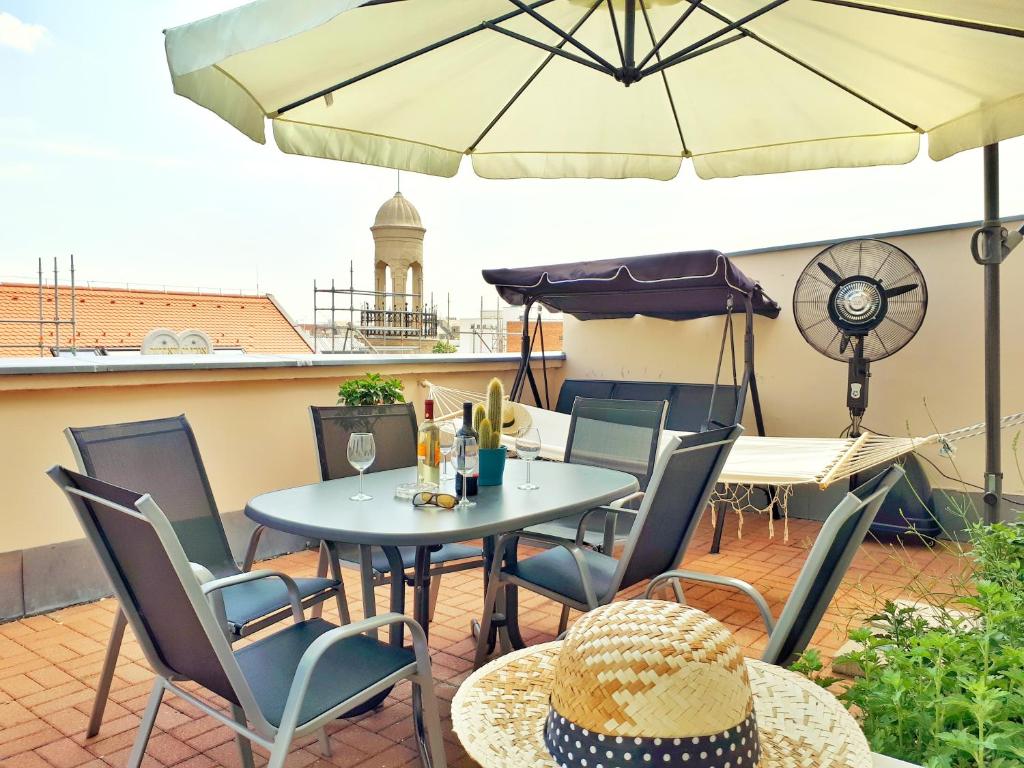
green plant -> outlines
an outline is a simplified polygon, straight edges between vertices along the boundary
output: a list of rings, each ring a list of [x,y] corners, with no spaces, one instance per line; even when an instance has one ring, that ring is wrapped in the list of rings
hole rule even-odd
[[[869,619],[875,629],[862,628],[849,633],[863,648],[840,659],[858,665],[864,673],[840,695],[859,717],[873,751],[935,768],[1024,766],[1024,526],[966,522],[970,547],[955,549],[967,567],[967,577],[955,586],[948,600],[933,600],[926,613],[891,601]]]
[[[473,413],[473,428],[479,437],[482,422],[486,417],[486,409],[484,405],[479,403],[474,406]]]
[[[435,354],[449,354],[457,352],[457,346],[448,340],[443,339],[439,339],[434,345],[431,351]]]
[[[808,649],[789,667],[792,671],[800,673],[821,687],[829,688],[843,679],[822,673],[825,665],[821,657],[820,652],[815,649]]]
[[[496,435],[489,419],[485,417],[480,423],[479,432],[479,444],[482,449],[496,449],[500,440],[500,435]]]
[[[503,421],[502,411],[504,403],[504,393],[503,386],[500,380],[495,377],[488,383],[486,405],[486,416],[491,430],[488,434],[488,439],[484,441],[481,431],[481,448],[488,449],[496,449],[500,446],[501,428]]]
[[[339,386],[338,397],[338,404],[357,406],[389,404],[405,402],[401,380],[397,378],[385,379],[378,373],[366,373],[363,377],[346,381]]]

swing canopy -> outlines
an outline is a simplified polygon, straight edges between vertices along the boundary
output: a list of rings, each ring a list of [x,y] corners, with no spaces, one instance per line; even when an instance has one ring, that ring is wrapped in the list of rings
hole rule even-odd
[[[502,298],[511,305],[527,305],[538,302],[549,310],[567,313],[580,320],[629,318],[637,315],[670,320],[684,320],[728,314],[730,310],[730,298],[735,298],[737,311],[749,299],[753,313],[774,319],[780,314],[780,306],[764,293],[759,283],[747,276],[720,251],[704,250],[528,267],[483,270],[483,279],[495,287]]]

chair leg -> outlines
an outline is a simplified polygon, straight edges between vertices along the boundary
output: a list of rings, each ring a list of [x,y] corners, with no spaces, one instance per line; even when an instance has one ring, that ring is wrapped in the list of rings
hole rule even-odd
[[[430,674],[417,676],[413,683],[413,709],[414,725],[423,768],[446,768],[447,764],[439,712]]]
[[[558,627],[557,635],[562,635],[567,630],[567,626],[570,614],[570,607],[564,604],[561,609],[560,617]]]
[[[141,721],[139,727],[134,745],[128,760],[126,768],[140,768],[150,737],[161,702],[164,691],[164,686],[162,678],[157,678],[155,682]]]
[[[255,529],[252,531],[243,563],[242,568],[243,572],[250,572],[254,563],[259,543],[266,527],[262,525],[257,525]]]
[[[236,733],[236,743],[239,750],[242,768],[254,768],[254,760],[250,741],[240,733]],[[232,705],[232,711],[235,721],[244,727],[246,724],[246,719],[243,709],[237,705]]]
[[[101,671],[86,734],[87,739],[97,735],[100,729],[116,665],[126,626],[126,619],[124,613],[119,607],[116,613],[109,638],[103,665]]]
[[[321,541],[319,548],[319,557],[316,575],[319,578],[326,578],[328,571],[328,560],[329,558],[327,550],[326,542]],[[323,606],[322,601],[311,608],[311,617],[318,618],[322,617]]]
[[[294,735],[294,729],[286,733],[283,731],[279,732],[272,748],[266,768],[284,768],[286,763],[293,739]],[[243,766],[243,768],[250,768],[250,766]]]
[[[499,576],[491,576],[484,602],[484,606],[477,639],[477,647],[474,660],[474,669],[479,668],[484,662],[487,655],[492,618],[496,605],[499,592],[504,586]]]
[[[428,601],[428,618],[431,623],[433,621],[441,583],[441,575],[439,574],[431,577]]]
[[[326,758],[330,758],[332,753],[329,738],[326,729],[321,729],[318,733],[318,739],[321,749],[322,756]]]
[[[685,594],[680,579],[676,578],[670,579],[670,581],[674,596],[677,602],[684,605],[686,604]]]

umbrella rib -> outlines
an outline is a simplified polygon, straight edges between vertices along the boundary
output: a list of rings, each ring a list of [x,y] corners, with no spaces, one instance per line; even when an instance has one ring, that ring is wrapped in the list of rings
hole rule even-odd
[[[611,24],[621,63],[624,68],[625,66],[625,56],[622,42],[613,5],[611,0],[605,0],[609,13]]]
[[[829,83],[900,123],[909,129],[916,132],[923,132],[920,127],[841,82],[816,67],[806,62],[750,30],[744,28],[743,31],[752,39]],[[732,23],[729,18],[711,8],[706,4],[701,4],[700,9],[723,23]],[[685,0],[695,4],[697,0]]]
[[[552,54],[602,73],[613,75],[614,71],[594,62],[561,49],[547,44],[498,25],[493,22],[489,21],[483,23],[485,27],[508,37],[544,50]]]
[[[489,28],[488,25],[503,22],[519,16],[524,12],[518,9],[454,34],[381,65],[349,78],[334,85],[283,106],[267,116],[274,117],[280,115],[375,75],[407,62],[469,36]],[[552,0],[536,0],[528,7],[535,9],[554,1]]]
[[[661,72],[661,76],[677,130],[681,143],[684,156],[688,156],[689,152],[686,143],[672,92],[665,73]],[[655,37],[652,24],[649,18],[649,15],[645,5],[641,3],[641,7],[646,25],[652,44],[655,42]],[[651,51],[660,61],[661,59],[656,47]],[[674,32],[682,20],[680,20],[673,29]],[[695,9],[697,6],[690,6],[690,9]],[[666,35],[663,40],[667,39],[668,35]]]
[[[939,16],[896,8],[880,7],[850,0],[814,0],[814,2],[864,11],[889,15],[921,21],[963,28],[990,33],[1019,37],[1024,37],[1024,30],[1015,28],[981,22]]]
[[[549,53],[548,55],[492,119],[472,144],[465,152],[470,153],[474,152],[479,143],[484,139],[524,92],[536,79],[554,58],[555,53]],[[604,0],[596,0],[593,6],[587,10],[581,18],[572,28],[569,34],[575,34],[590,17]],[[564,46],[567,41],[563,40],[557,47]]]
[[[566,32],[535,10],[526,5],[522,0],[508,0],[547,28],[561,37],[563,41],[571,44],[598,64],[610,71],[614,71],[614,66],[586,45],[575,39],[572,32]]]
[[[689,5],[680,17],[664,35],[656,43],[652,37],[653,47],[639,63],[637,66],[641,69],[650,61],[650,59],[657,55],[663,46],[681,26],[697,8],[703,0],[697,0],[694,3]],[[642,6],[646,16],[646,6]]]
[[[771,0],[773,1],[735,21],[729,21],[726,26],[685,47],[679,51],[663,59],[659,63],[648,68],[641,73],[645,76],[667,68],[685,59],[687,55],[704,47],[708,44],[735,30],[742,30],[743,25],[760,17],[784,4],[790,0]],[[688,0],[692,3],[696,4],[696,0]]]

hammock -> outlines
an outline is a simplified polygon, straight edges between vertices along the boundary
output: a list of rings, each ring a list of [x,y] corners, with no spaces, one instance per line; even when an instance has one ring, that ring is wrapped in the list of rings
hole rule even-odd
[[[939,445],[943,451],[952,452],[952,443],[984,434],[984,422],[953,431],[922,437],[888,437],[867,432],[856,438],[764,437],[741,435],[729,455],[720,478],[723,488],[716,493],[714,500],[739,513],[746,511],[766,512],[775,507],[785,516],[793,486],[812,484],[824,489],[837,482],[930,445]],[[541,457],[558,461],[563,460],[570,419],[569,415],[523,405],[541,434]],[[481,393],[439,386],[425,380],[422,384],[427,388],[443,418],[461,418],[462,402],[483,402],[485,396]],[[1024,424],[1024,412],[1004,416],[1000,422],[1001,428]],[[661,440],[663,446],[675,436],[689,433],[664,430]],[[765,504],[754,503],[755,493],[768,497]],[[502,441],[511,447],[515,437],[504,436]],[[769,516],[769,528],[774,527]]]

